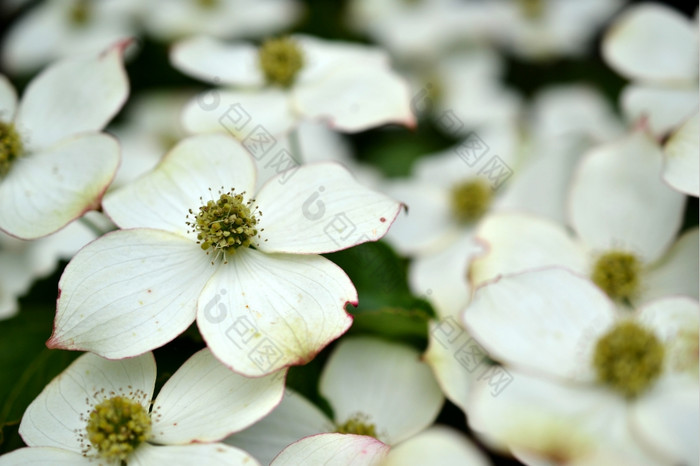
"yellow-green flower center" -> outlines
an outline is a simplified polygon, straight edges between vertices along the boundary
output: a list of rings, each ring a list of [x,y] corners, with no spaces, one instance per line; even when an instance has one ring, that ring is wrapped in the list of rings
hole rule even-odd
[[[268,39],[261,46],[259,50],[259,63],[268,83],[274,85],[278,85],[284,87],[288,87],[292,85],[299,71],[304,66],[304,58],[301,50],[296,42],[287,36],[282,38]]]
[[[593,363],[599,382],[609,386],[628,398],[633,398],[644,392],[660,375],[663,367],[665,351],[664,346],[652,332],[631,321],[621,322],[606,334],[597,342],[594,352]]]
[[[13,124],[11,123],[5,123],[0,121],[0,178],[6,175],[9,171],[14,161],[23,155],[23,148],[21,139]]]
[[[86,24],[89,20],[92,14],[92,7],[90,4],[91,0],[75,0],[72,5],[69,11],[69,20],[73,25],[78,26],[82,26]]]
[[[490,187],[486,181],[479,179],[468,181],[458,185],[453,188],[451,194],[451,206],[453,215],[459,222],[466,223],[478,220],[490,207],[492,200],[492,192]]]
[[[544,13],[545,5],[544,0],[518,0],[518,3],[525,17],[531,19],[536,19],[542,17]]]
[[[86,428],[89,441],[98,451],[101,456],[108,459],[124,461],[130,453],[134,451],[139,445],[148,439],[151,429],[151,419],[146,409],[140,403],[121,396],[117,396],[106,400],[95,406],[94,410],[90,413],[88,423]]]
[[[591,277],[594,283],[606,293],[611,298],[617,300],[628,300],[637,292],[639,285],[639,280],[641,265],[639,260],[632,254],[626,252],[612,251],[602,255],[595,263]]]
[[[219,5],[219,0],[196,0],[196,3],[201,7],[205,9],[211,9]]]
[[[337,426],[336,431],[337,433],[361,435],[369,436],[377,438],[376,428],[374,424],[368,422],[368,417],[361,414],[356,414],[350,418],[344,423]]]
[[[186,222],[197,234],[198,243],[203,250],[207,251],[211,248],[229,254],[234,253],[237,248],[250,246],[252,239],[259,232],[256,228],[258,221],[254,213],[253,200],[245,201],[244,193],[236,194],[232,191],[222,194],[217,201],[212,200],[201,206],[197,215],[191,209],[189,213],[195,215],[194,222]]]

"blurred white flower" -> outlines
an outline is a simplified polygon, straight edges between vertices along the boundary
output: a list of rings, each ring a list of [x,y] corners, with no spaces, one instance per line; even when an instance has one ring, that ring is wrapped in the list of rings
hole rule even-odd
[[[171,41],[193,35],[205,34],[224,39],[266,36],[287,28],[298,21],[303,11],[303,5],[295,0],[152,0],[141,4],[142,12],[145,29],[151,35],[163,41]]]
[[[117,41],[135,35],[137,31],[135,18],[138,0],[44,0],[32,8],[12,25],[3,43],[2,60],[4,67],[13,74],[32,73],[52,61],[80,54],[100,52]]]
[[[431,426],[441,407],[443,397],[427,366],[421,362],[417,351],[401,344],[391,343],[372,337],[345,338],[332,353],[321,375],[320,391],[330,404],[336,418],[332,420],[300,395],[291,391],[273,412],[253,426],[226,439],[226,443],[248,450],[265,464],[300,464],[303,454],[312,454],[304,460],[339,464],[423,465],[427,455],[442,465],[461,464],[486,465],[486,461],[470,442],[460,434],[444,427]],[[347,463],[354,458],[358,463]]]
[[[171,53],[171,60],[174,66],[186,74],[218,85],[235,86],[241,90],[220,90],[203,94],[188,104],[183,117],[185,128],[191,132],[221,131],[222,119],[229,118],[234,127],[242,112],[273,137],[288,132],[303,120],[321,120],[335,130],[354,133],[391,122],[413,127],[416,121],[410,109],[408,86],[400,76],[390,69],[388,56],[379,49],[351,43],[328,41],[308,36],[295,36],[268,40],[258,47],[248,43],[225,44],[213,38],[201,36],[192,38],[176,44]],[[207,103],[210,96],[214,98],[216,105]]]
[[[183,332],[195,320],[209,347],[220,360],[238,372],[258,377],[289,365],[306,363],[331,341],[343,334],[352,323],[344,305],[357,302],[357,292],[344,271],[320,255],[381,238],[397,216],[401,204],[356,182],[338,163],[313,163],[276,176],[255,193],[256,175],[251,155],[234,139],[221,133],[187,138],[170,151],[152,173],[107,195],[103,203],[104,211],[122,229],[104,236],[81,250],[67,266],[59,283],[59,297],[54,330],[48,346],[67,349],[89,350],[108,358],[130,357],[161,346]]]
[[[116,172],[120,157],[118,144],[114,138],[100,132],[124,103],[128,94],[128,82],[123,66],[122,53],[131,41],[116,44],[101,54],[68,59],[56,63],[45,70],[30,82],[19,105],[13,88],[5,78],[0,75],[0,229],[14,236],[26,239],[33,239],[53,233],[88,211],[98,207],[103,194]]]
[[[19,428],[19,433],[28,446],[0,457],[0,465],[47,464],[93,464],[96,460],[108,465],[131,464],[141,465],[180,464],[187,458],[187,465],[195,461],[216,465],[260,465],[248,453],[217,441],[233,432],[243,429],[263,417],[275,407],[283,395],[285,372],[277,373],[261,378],[247,378],[234,373],[217,361],[205,348],[194,354],[168,380],[153,401],[156,378],[155,359],[151,353],[124,360],[107,360],[90,353],[84,354],[47,385],[26,410]]]
[[[470,427],[495,443],[508,447],[521,460],[534,463],[549,458],[568,461],[591,454],[599,449],[626,457],[625,464],[697,464],[700,409],[698,397],[698,301],[687,298],[668,298],[655,301],[633,312],[621,312],[612,301],[586,279],[561,268],[548,268],[503,277],[477,290],[473,301],[462,315],[467,328],[492,356],[506,365],[512,373],[513,381],[497,398],[490,393],[487,380],[473,388],[468,409]]]

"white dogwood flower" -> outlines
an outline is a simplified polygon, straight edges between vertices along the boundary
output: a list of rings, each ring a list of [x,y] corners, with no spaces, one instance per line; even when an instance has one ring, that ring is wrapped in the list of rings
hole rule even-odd
[[[414,127],[415,119],[409,105],[409,89],[403,79],[390,69],[388,56],[380,49],[351,43],[328,41],[308,36],[293,36],[267,40],[259,47],[246,43],[227,44],[207,36],[199,36],[177,43],[171,53],[171,61],[176,68],[189,75],[208,82],[241,89],[217,91],[217,105],[214,110],[207,104],[206,95],[195,99],[186,107],[183,117],[185,128],[192,132],[220,131],[222,114],[231,107],[239,105],[251,116],[252,120],[273,135],[283,134],[293,128],[302,119],[322,120],[332,128],[346,132],[356,132],[392,122]]]
[[[133,358],[111,361],[90,353],[84,354],[47,385],[26,410],[18,431],[28,447],[0,457],[0,466],[34,463],[51,464],[157,465],[169,463],[182,464],[183,459],[203,461],[207,464],[233,465],[260,464],[247,453],[217,441],[233,432],[243,429],[264,416],[278,404],[283,394],[285,371],[258,378],[246,378],[231,371],[214,358],[208,349],[204,349],[194,354],[171,376],[153,400],[156,377],[155,357],[150,353]]]
[[[598,449],[614,452],[626,459],[625,464],[693,464],[697,463],[700,408],[698,397],[698,322],[700,311],[697,300],[680,297],[659,299],[633,311],[620,311],[613,301],[586,279],[562,268],[555,267],[504,276],[477,289],[474,299],[462,316],[466,327],[493,357],[511,370],[512,382],[497,398],[491,395],[487,382],[473,390],[468,409],[470,426],[498,444],[505,445],[521,458],[555,459],[567,461],[593,453]]]
[[[382,238],[398,214],[401,204],[357,183],[345,169],[334,163],[311,164],[275,176],[256,193],[256,172],[251,156],[237,140],[219,133],[186,138],[165,156],[153,172],[107,196],[102,204],[106,213],[122,230],[109,233],[81,250],[66,267],[61,280],[54,332],[48,343],[50,347],[91,351],[109,358],[131,357],[164,345],[185,330],[196,319],[201,334],[216,357],[236,371],[251,376],[259,376],[293,364],[303,364],[347,330],[352,320],[345,310],[346,303],[357,303],[357,292],[347,275],[336,265],[319,255]]]
[[[101,54],[68,59],[56,63],[45,70],[30,82],[21,101],[17,103],[15,91],[6,79],[0,76],[0,229],[14,236],[26,239],[33,239],[53,233],[84,213],[99,206],[101,197],[114,176],[119,162],[119,147],[115,139],[100,132],[123,104],[128,94],[128,83],[122,61],[122,52],[129,42],[125,40]]]

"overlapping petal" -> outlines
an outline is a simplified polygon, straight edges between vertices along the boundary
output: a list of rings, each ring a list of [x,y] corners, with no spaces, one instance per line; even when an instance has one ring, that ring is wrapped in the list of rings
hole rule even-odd
[[[128,465],[144,466],[161,465],[166,464],[172,466],[194,466],[204,464],[214,466],[260,466],[259,462],[247,453],[239,449],[220,443],[207,444],[177,445],[158,446],[147,444],[141,445],[128,459]]]
[[[326,433],[303,438],[289,446],[274,459],[270,466],[296,466],[300,464],[317,465],[356,466],[379,466],[389,451],[389,446],[372,437],[366,436],[346,434]]]
[[[67,266],[59,282],[59,295],[53,333],[47,345],[52,348],[88,350],[109,358],[120,358],[134,356],[163,345],[181,333],[194,321],[197,299],[205,283],[218,269],[193,241],[165,231],[142,229],[117,231],[104,236],[82,249]]]
[[[98,207],[102,195],[113,178],[119,164],[119,147],[116,140],[105,134],[91,133],[64,140],[49,148],[16,160],[8,173],[0,182],[0,228],[12,235],[26,239],[35,239],[55,232],[87,211]]]
[[[697,175],[700,171],[700,113],[696,113],[684,123],[676,132],[671,135],[664,148],[665,158],[663,177],[670,186],[679,191],[696,197],[700,196],[700,181]]]
[[[349,279],[341,269],[324,257],[312,255],[306,256],[279,254],[267,254],[251,249],[239,249],[217,272],[207,284],[198,300],[197,323],[203,337],[214,355],[227,366],[244,375],[254,377],[268,374],[286,366],[306,363],[331,341],[343,334],[351,324],[351,318],[344,310],[346,303],[357,303],[356,290]]]
[[[7,123],[13,121],[17,105],[17,95],[15,90],[11,83],[4,75],[0,75],[0,121]]]
[[[257,245],[259,250],[270,253],[318,254],[336,251],[369,241],[375,241],[384,236],[398,214],[401,207],[400,203],[382,194],[367,188],[358,183],[348,171],[338,163],[312,163],[301,167],[291,174],[283,173],[268,181],[256,196],[257,205],[262,213],[259,223],[261,239]]]

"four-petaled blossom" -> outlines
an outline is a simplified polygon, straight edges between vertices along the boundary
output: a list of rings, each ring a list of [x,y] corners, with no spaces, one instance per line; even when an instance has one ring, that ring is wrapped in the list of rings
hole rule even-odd
[[[335,129],[346,132],[357,132],[388,123],[397,123],[414,127],[415,119],[409,105],[409,88],[399,75],[391,70],[387,54],[376,48],[348,43],[327,41],[307,36],[299,36],[269,40],[259,48],[247,43],[226,44],[209,37],[202,36],[189,39],[175,45],[170,56],[174,66],[188,75],[220,85],[241,87],[246,89],[218,91],[213,102],[205,94],[193,100],[184,110],[183,121],[186,129],[195,133],[221,130],[222,118],[231,107],[240,105],[254,122],[273,135],[282,134],[294,128],[301,119],[321,119]],[[211,107],[224,109],[215,112]]]
[[[0,76],[0,228],[11,235],[25,239],[33,239],[53,233],[84,213],[99,206],[101,197],[114,176],[119,162],[119,147],[115,139],[100,132],[124,103],[128,94],[128,83],[122,61],[123,51],[131,41],[123,41],[99,55],[68,59],[55,63],[31,81],[18,105],[14,89],[4,77]]]
[[[201,334],[216,357],[237,372],[257,377],[292,364],[303,364],[350,327],[352,319],[345,311],[346,302],[357,303],[357,292],[341,268],[319,255],[381,238],[397,216],[402,204],[358,184],[344,168],[334,163],[310,164],[272,178],[255,194],[256,174],[252,158],[239,142],[228,136],[216,134],[191,137],[178,144],[150,174],[108,195],[102,204],[106,213],[122,230],[109,233],[81,250],[67,266],[61,279],[54,331],[48,343],[49,347],[92,351],[110,359],[134,356],[165,344],[181,333],[196,319]]]
[[[138,465],[173,464],[192,464],[195,460],[214,465],[259,465],[255,459],[242,450],[217,442],[226,435],[245,428],[270,412],[282,400],[285,371],[258,378],[246,378],[231,371],[215,359],[208,350],[204,349],[194,354],[168,380],[153,401],[156,378],[155,359],[151,353],[128,359],[110,361],[90,353],[84,354],[45,387],[27,409],[20,424],[19,433],[28,446],[0,458],[0,466],[28,464],[92,464],[117,465],[125,463]]]

